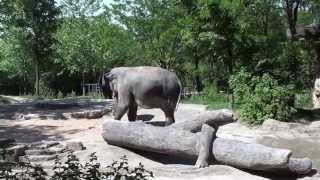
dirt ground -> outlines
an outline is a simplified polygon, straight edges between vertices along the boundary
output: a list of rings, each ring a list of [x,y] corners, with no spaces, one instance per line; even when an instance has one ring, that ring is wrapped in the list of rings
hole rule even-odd
[[[193,162],[185,162],[180,159],[175,159],[165,156],[155,156],[114,146],[108,145],[103,139],[101,135],[103,123],[113,118],[110,114],[98,119],[75,119],[69,116],[63,108],[57,111],[49,110],[45,113],[29,107],[36,102],[29,102],[23,98],[24,106],[18,105],[7,110],[5,105],[0,105],[0,137],[14,138],[17,142],[28,143],[44,140],[67,141],[81,141],[87,149],[76,153],[82,160],[86,160],[88,156],[91,152],[96,152],[102,166],[110,165],[113,160],[119,160],[123,155],[127,156],[130,165],[135,166],[140,162],[155,173],[156,179],[197,179],[201,180],[210,179],[236,180],[247,179],[259,180],[266,179],[285,179],[252,174],[246,172],[229,166],[219,165],[211,165],[207,168],[197,169],[192,166]],[[289,131],[285,131],[280,128],[288,128],[284,125],[277,129],[273,129],[266,125],[259,128],[249,128],[238,123],[234,123],[222,127],[218,132],[218,136],[228,138],[237,139],[249,142],[257,142],[274,147],[291,148],[298,157],[306,156],[311,158],[316,161],[316,168],[320,168],[320,153],[319,155],[320,143],[319,139],[320,133],[320,125],[318,128],[316,123],[311,127],[297,128],[293,128]],[[176,116],[176,121],[182,121],[190,116],[194,116],[206,110],[206,106],[202,105],[184,104],[180,104]],[[137,118],[146,121],[164,121],[164,115],[162,111],[155,109],[148,110],[144,109],[139,109]],[[87,102],[83,102],[80,106],[89,104],[88,109],[93,108],[100,108],[111,103],[111,101],[102,103],[98,102],[91,104]],[[304,177],[299,179],[320,179],[319,174],[312,177]],[[127,121],[126,116],[121,121]],[[296,179],[298,178],[285,178],[288,179]],[[6,113],[10,115],[2,115]]]

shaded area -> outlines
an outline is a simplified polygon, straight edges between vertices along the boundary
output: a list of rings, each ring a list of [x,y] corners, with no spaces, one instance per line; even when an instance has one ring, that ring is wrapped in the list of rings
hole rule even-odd
[[[150,114],[144,114],[140,115],[137,115],[136,120],[149,121],[151,121],[154,117],[154,115]]]
[[[151,122],[146,122],[144,123],[149,124],[155,126],[159,126],[164,127],[165,125],[165,121],[149,121]]]
[[[24,115],[33,114],[43,120],[48,119],[52,119],[59,120],[63,119],[66,120],[67,118],[63,113],[71,113],[91,110],[95,110],[107,108],[111,109],[112,101],[99,101],[87,99],[65,99],[61,100],[49,100],[37,101],[21,103],[12,104],[0,105],[0,119],[5,119],[14,120],[22,118]]]
[[[60,127],[58,126],[54,126],[44,125],[40,126],[30,125],[16,125],[10,126],[0,125],[0,137],[3,138],[9,138],[14,139],[19,143],[30,143],[39,141],[44,140],[50,141],[51,140],[58,141],[62,140],[66,140],[62,135],[67,133],[68,134],[74,134],[79,132],[83,130],[78,129],[61,131],[62,130],[56,130]]]
[[[320,108],[316,109],[308,109],[296,108],[296,111],[293,116],[293,119],[298,122],[305,123],[316,121],[320,120]]]
[[[262,172],[256,171],[252,171],[243,169],[241,170],[246,171],[254,175],[260,176],[271,180],[297,180],[301,178],[310,177],[315,176],[313,175],[317,174],[317,170],[313,169],[312,169],[310,173],[306,175],[294,175],[282,174],[279,172],[276,173],[278,174]]]
[[[159,162],[163,164],[180,164],[189,165],[193,165],[196,163],[196,159],[194,158],[189,158],[184,156],[182,157],[174,156],[166,154],[162,154],[148,151],[144,151],[136,149],[130,148],[125,148],[142,156],[144,156],[143,157],[153,161]]]

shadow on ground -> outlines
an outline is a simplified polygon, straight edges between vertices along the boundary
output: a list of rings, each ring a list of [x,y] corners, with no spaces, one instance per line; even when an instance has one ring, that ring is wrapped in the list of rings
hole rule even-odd
[[[154,115],[150,114],[140,114],[142,115],[137,115],[136,119],[138,120],[147,121],[151,121],[154,117]]]
[[[196,161],[196,158],[195,158],[177,157],[169,155],[157,153],[145,151],[133,149],[131,148],[125,148],[148,159],[154,161],[164,164],[177,164],[190,165],[194,165]]]
[[[0,137],[3,138],[7,138],[14,139],[19,143],[30,143],[44,140],[48,141],[53,140],[57,141],[58,140],[67,140],[60,134],[66,134],[66,133],[70,134],[74,134],[79,132],[82,131],[78,129],[76,130],[70,130],[62,131],[57,130],[58,126],[47,126],[49,125],[41,126],[28,125],[22,126],[23,125],[5,126],[1,126],[0,124]]]
[[[307,123],[320,120],[320,108],[314,109],[308,109],[296,108],[296,112],[294,113],[293,118],[294,119],[298,122],[305,123]]]
[[[312,169],[310,173],[305,175],[300,175],[298,176],[285,174],[281,174],[281,172],[274,173],[270,173],[258,172],[245,170],[241,169],[244,171],[246,171],[254,175],[260,176],[271,180],[296,180],[307,177],[311,177],[318,173],[319,172],[315,169]]]
[[[112,106],[112,101],[102,101],[100,102],[88,99],[84,100],[73,99],[71,100],[44,100],[40,101],[36,100],[32,102],[28,102],[22,103],[0,105],[0,119],[13,120],[21,119],[25,115],[33,114],[38,116],[42,120],[50,119],[59,120],[66,120],[67,118],[64,113],[71,113],[92,110],[96,110],[101,109]]]

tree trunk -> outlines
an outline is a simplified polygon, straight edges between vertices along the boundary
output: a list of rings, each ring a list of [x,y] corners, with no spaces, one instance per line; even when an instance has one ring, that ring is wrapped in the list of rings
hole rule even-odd
[[[39,79],[40,75],[39,68],[39,63],[37,59],[35,62],[35,74],[36,78],[35,82],[36,80],[35,85],[35,95],[38,96],[39,96],[39,92],[40,84],[39,85],[40,81],[40,77]]]
[[[85,96],[85,73],[83,70],[82,75],[82,96]]]
[[[202,91],[203,87],[202,88],[202,83],[200,79],[199,70],[199,57],[196,57],[195,64],[195,69],[196,73],[195,78],[195,82],[196,90],[198,93]]]
[[[317,44],[316,41],[314,46],[315,52],[315,57],[314,72],[315,78],[320,78],[320,43]]]
[[[299,6],[301,2],[301,0],[285,0],[284,3],[285,1],[284,8],[285,6],[285,11],[287,15],[287,19],[289,27],[290,35],[292,38],[292,40],[296,39],[294,38],[296,33],[296,25],[298,18],[298,12]]]
[[[123,147],[127,147],[141,150],[181,157],[194,160],[197,158],[200,149],[199,142],[202,133],[194,133],[181,129],[168,126],[169,127],[158,127],[139,122],[132,122],[126,123],[114,120],[104,122],[102,136],[109,144]],[[309,173],[312,167],[310,159],[295,159],[291,158],[291,150],[272,148],[258,144],[242,142],[241,141],[219,138],[219,137],[213,140],[211,153],[216,162],[244,169],[273,172],[283,172],[291,174],[302,174]]]
[[[234,64],[233,59],[233,47],[232,47],[233,45],[231,40],[229,40],[228,53],[229,59],[227,60],[226,67],[227,65],[229,75],[232,75],[233,73]],[[227,88],[229,89],[228,92],[228,96],[230,96],[229,103],[230,101],[230,108],[233,109],[234,109],[234,94],[232,89],[231,88]]]
[[[26,88],[27,84],[26,79],[26,74],[24,70],[23,75],[23,95],[27,95],[27,89]]]

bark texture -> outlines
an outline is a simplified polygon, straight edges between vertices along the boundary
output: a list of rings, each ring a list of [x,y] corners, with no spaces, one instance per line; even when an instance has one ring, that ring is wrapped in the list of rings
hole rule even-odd
[[[182,157],[195,160],[198,156],[201,149],[201,136],[203,139],[205,133],[191,133],[207,122],[212,123],[217,117],[217,122],[224,124],[230,121],[230,113],[226,111],[216,112],[211,113],[210,121],[199,120],[197,123],[193,122],[193,125],[188,126],[184,123],[177,124],[167,127],[158,127],[146,124],[142,122],[122,122],[114,120],[104,122],[102,136],[109,144],[123,147],[127,147],[141,150]],[[218,163],[220,163],[246,169],[273,172],[284,172],[290,174],[305,174],[311,171],[311,161],[308,159],[295,159],[291,158],[292,151],[284,149],[271,148],[263,145],[243,142],[235,140],[225,139],[217,137],[213,141],[210,146],[212,146],[210,154]],[[228,117],[224,123],[221,118],[222,117]],[[209,113],[202,116],[207,117]],[[215,123],[215,125],[219,125],[219,123]]]

